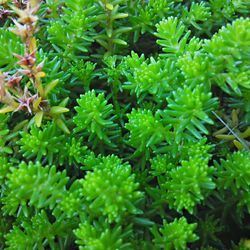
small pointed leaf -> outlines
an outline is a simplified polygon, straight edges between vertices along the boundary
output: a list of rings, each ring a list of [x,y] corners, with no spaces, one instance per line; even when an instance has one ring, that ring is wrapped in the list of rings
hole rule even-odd
[[[57,126],[66,133],[69,134],[70,132],[66,125],[63,121],[62,119],[56,119],[55,121]]]
[[[37,113],[36,112],[35,119],[35,123],[37,127],[40,127],[41,125],[44,113],[45,112],[41,111]]]
[[[52,115],[56,115],[67,112],[70,110],[64,107],[57,106],[53,106],[53,108],[52,106],[49,113]]]
[[[46,96],[55,88],[59,81],[57,78],[56,80],[54,80],[48,84],[45,88],[44,93],[45,91],[45,96]]]
[[[14,111],[15,109],[15,108],[11,106],[7,106],[0,109],[0,114],[2,114]]]

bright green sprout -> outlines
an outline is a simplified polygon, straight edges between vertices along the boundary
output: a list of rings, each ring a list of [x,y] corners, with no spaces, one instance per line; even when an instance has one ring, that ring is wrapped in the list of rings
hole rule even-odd
[[[154,229],[153,231],[154,237],[155,235],[154,243],[157,249],[176,250],[183,250],[190,249],[186,246],[190,243],[198,240],[198,236],[193,232],[196,229],[197,225],[196,223],[190,224],[189,225],[185,217],[181,217],[180,219],[176,219],[171,223],[167,223],[164,219],[163,223],[163,227],[159,229],[160,233]]]
[[[66,192],[66,185],[69,179],[66,175],[66,171],[61,172],[57,172],[55,166],[50,167],[48,166],[42,166],[40,162],[35,163],[29,162],[30,163],[21,162],[18,168],[14,167],[10,167],[10,172],[7,176],[6,184],[7,188],[1,201],[3,204],[3,211],[5,214],[14,215],[25,214],[23,215],[28,216],[31,208],[41,209],[42,208],[48,208],[53,209],[57,204],[61,202]]]
[[[82,193],[89,205],[90,210],[92,215],[99,216],[102,214],[107,216],[109,222],[119,222],[125,215],[130,214],[136,214],[140,213],[139,209],[136,206],[136,202],[143,197],[143,193],[138,190],[139,184],[135,182],[135,175],[131,173],[131,167],[128,163],[124,163],[116,156],[112,155],[107,157],[101,157],[99,162],[94,169],[92,173],[90,170],[82,181]]]

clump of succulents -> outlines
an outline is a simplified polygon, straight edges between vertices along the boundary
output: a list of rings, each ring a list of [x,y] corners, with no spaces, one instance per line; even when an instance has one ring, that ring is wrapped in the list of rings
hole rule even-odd
[[[35,249],[130,250],[249,249],[250,175],[250,70],[249,64],[250,48],[250,3],[246,0],[181,1],[177,0],[46,0],[8,1],[0,1],[0,214],[0,249],[18,250]]]

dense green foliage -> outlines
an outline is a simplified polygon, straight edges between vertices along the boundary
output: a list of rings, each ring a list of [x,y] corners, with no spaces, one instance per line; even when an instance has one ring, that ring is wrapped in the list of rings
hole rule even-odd
[[[0,208],[0,249],[21,250],[44,249],[120,250],[181,250],[192,249],[245,250],[250,249],[250,49],[250,3],[246,0],[59,0],[46,0],[10,1],[0,1]]]

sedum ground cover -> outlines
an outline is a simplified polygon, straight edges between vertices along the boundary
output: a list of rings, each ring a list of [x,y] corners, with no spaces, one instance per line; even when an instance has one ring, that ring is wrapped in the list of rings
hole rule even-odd
[[[250,249],[250,29],[250,2],[246,0],[207,0],[202,1],[174,0],[46,0],[12,1],[4,0],[0,2],[0,210],[0,249],[17,250],[49,249],[114,250],[179,250],[194,249],[205,250],[222,249],[245,250]]]

